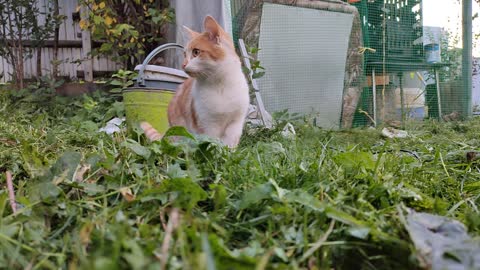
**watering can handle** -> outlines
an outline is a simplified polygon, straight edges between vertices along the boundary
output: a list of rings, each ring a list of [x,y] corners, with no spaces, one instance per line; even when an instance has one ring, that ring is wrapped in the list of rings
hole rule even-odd
[[[139,71],[139,76],[138,74],[137,82],[139,86],[145,86],[145,84],[144,71],[146,66],[153,58],[155,56],[159,53],[167,49],[171,49],[171,48],[175,49],[179,49],[183,50],[185,48],[181,45],[176,43],[168,43],[158,47],[151,52],[147,56],[143,62],[141,67]]]

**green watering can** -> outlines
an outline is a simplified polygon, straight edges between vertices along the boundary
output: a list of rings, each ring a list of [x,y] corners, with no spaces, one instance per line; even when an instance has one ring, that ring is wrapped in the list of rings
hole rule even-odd
[[[183,51],[183,46],[173,43],[169,43],[158,47],[149,54],[145,59],[143,63],[134,68],[139,72],[136,82],[134,86],[126,89],[122,93],[124,101],[127,125],[130,129],[138,125],[141,121],[146,121],[152,125],[158,132],[163,133],[169,128],[167,112],[169,103],[173,97],[178,86],[186,80],[188,76],[184,71],[173,68],[148,64],[156,55],[165,50],[170,49],[178,49]]]

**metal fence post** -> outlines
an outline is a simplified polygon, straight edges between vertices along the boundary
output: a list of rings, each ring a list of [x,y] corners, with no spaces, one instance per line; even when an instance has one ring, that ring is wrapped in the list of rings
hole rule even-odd
[[[472,112],[472,72],[473,68],[472,59],[472,0],[462,0],[462,21],[463,33],[462,68],[462,77],[464,84],[464,96],[466,99],[464,106],[464,115],[467,117],[471,117],[473,113]]]

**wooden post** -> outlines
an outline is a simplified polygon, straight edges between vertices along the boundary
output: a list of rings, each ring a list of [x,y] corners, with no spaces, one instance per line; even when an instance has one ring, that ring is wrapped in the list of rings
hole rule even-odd
[[[87,30],[82,30],[82,57],[83,61],[84,77],[85,81],[90,82],[94,81],[93,80],[93,60],[90,55],[91,51],[91,33]],[[87,19],[88,17],[88,11],[86,7],[82,5],[81,12],[81,18],[83,19]]]
[[[441,100],[440,85],[440,81],[438,68],[436,68],[434,69],[435,75],[436,89],[437,101],[438,107],[438,111],[439,121],[441,121],[443,120],[442,107]]]

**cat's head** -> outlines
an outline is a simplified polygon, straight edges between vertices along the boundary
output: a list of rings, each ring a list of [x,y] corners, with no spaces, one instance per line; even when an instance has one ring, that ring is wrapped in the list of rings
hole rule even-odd
[[[190,76],[199,78],[204,77],[208,77],[221,70],[223,64],[233,61],[240,62],[234,48],[233,40],[217,22],[213,17],[207,16],[204,21],[204,27],[205,31],[201,33],[196,32],[184,26],[184,28],[189,40],[185,48],[185,55],[183,64],[183,68]]]

